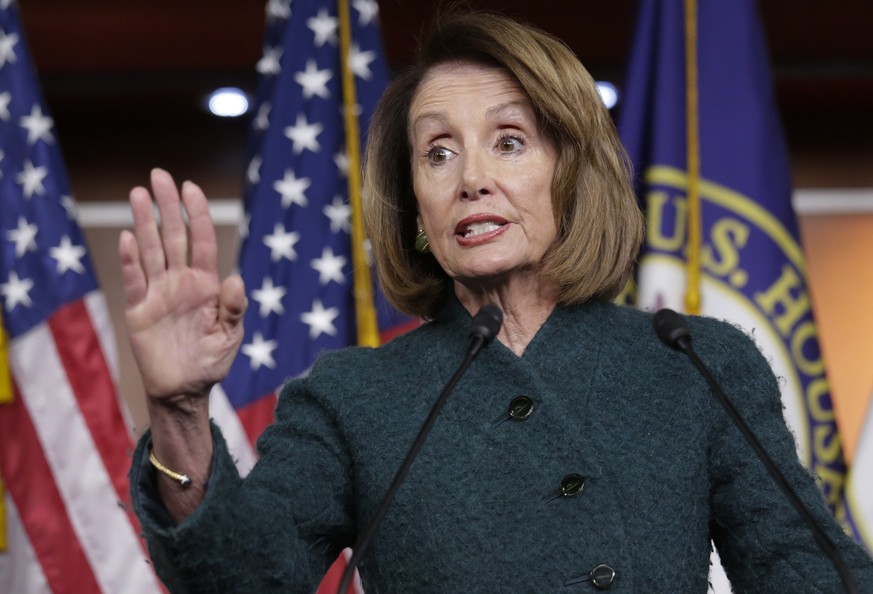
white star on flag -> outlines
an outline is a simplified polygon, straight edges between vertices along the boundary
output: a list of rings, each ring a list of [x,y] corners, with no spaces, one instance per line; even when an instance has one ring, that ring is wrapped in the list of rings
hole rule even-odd
[[[86,249],[82,246],[72,244],[70,238],[66,235],[62,237],[61,242],[57,247],[49,248],[50,256],[57,261],[58,273],[62,274],[69,270],[81,274],[85,272],[85,268],[81,262],[86,253]]]
[[[278,75],[281,71],[280,60],[284,50],[280,47],[273,47],[271,48],[265,48],[262,58],[257,62],[256,71],[263,75]]]
[[[286,127],[284,133],[293,143],[292,149],[294,154],[299,155],[305,150],[309,150],[316,153],[320,150],[320,145],[317,138],[324,128],[322,124],[318,123],[309,124],[304,114],[298,113],[295,125]]]
[[[249,235],[249,230],[251,218],[251,214],[249,212],[245,212],[239,224],[238,228],[238,232],[241,240],[246,239]]]
[[[60,204],[65,210],[69,219],[74,220],[77,218],[77,214],[76,205],[74,200],[72,196],[67,195],[63,195],[60,199]]]
[[[4,31],[0,30],[0,68],[2,68],[8,63],[16,63],[16,56],[14,46],[19,42],[20,38],[18,34],[14,33],[7,35]]]
[[[364,26],[368,25],[379,15],[379,8],[377,2],[374,0],[354,0],[352,3],[353,8],[359,12],[359,23]]]
[[[302,88],[302,95],[306,100],[316,95],[325,99],[329,98],[330,94],[327,88],[327,84],[332,77],[332,71],[328,69],[323,70],[319,70],[314,59],[308,60],[304,71],[295,73],[294,79]]]
[[[332,321],[339,315],[339,309],[335,307],[325,309],[320,299],[315,299],[311,311],[301,314],[301,321],[310,327],[309,334],[310,339],[315,339],[321,334],[336,335],[337,331]]]
[[[273,285],[273,280],[269,277],[265,277],[260,289],[256,289],[252,291],[252,298],[260,304],[259,315],[265,319],[270,313],[283,314],[285,310],[281,302],[282,298],[286,295],[287,289],[281,286],[277,287]]]
[[[11,311],[19,304],[29,307],[33,304],[28,292],[33,288],[34,282],[30,279],[20,279],[15,271],[11,271],[9,277],[8,282],[4,284],[0,284],[0,294],[6,298],[6,310]]]
[[[276,367],[276,363],[271,353],[277,348],[278,344],[276,340],[271,340],[265,341],[261,332],[257,331],[253,335],[251,343],[242,345],[241,352],[250,358],[250,365],[252,370],[256,370],[262,366],[270,367],[271,369]]]
[[[323,250],[321,258],[312,259],[311,264],[312,268],[319,272],[319,284],[326,285],[332,280],[340,284],[345,284],[345,279],[342,270],[348,260],[340,255],[335,255],[331,247],[327,246],[323,248]]]
[[[269,20],[280,19],[288,19],[291,15],[290,4],[292,0],[269,0],[269,1],[266,7],[266,13]]]
[[[307,20],[307,26],[315,35],[314,43],[316,47],[321,47],[328,42],[332,45],[336,45],[337,39],[338,19],[329,15],[327,9],[321,8],[316,16]]]
[[[347,178],[349,167],[349,161],[348,156],[346,152],[339,152],[334,155],[333,161],[341,175]]]
[[[265,101],[258,109],[257,114],[253,121],[253,127],[258,130],[266,130],[269,126],[269,116],[271,109],[271,104]]]
[[[304,192],[311,185],[311,181],[307,178],[297,178],[293,170],[287,169],[282,180],[278,180],[274,182],[273,187],[282,197],[282,207],[287,208],[292,204],[296,204],[302,207],[306,207],[309,204]]]
[[[376,58],[375,52],[371,51],[361,51],[358,45],[354,44],[350,50],[349,63],[349,67],[355,75],[365,80],[370,80],[372,76],[369,66]]]
[[[8,91],[0,93],[0,120],[7,121],[11,118],[10,113],[8,108],[11,100],[11,93]]]
[[[247,179],[249,183],[254,184],[258,183],[260,179],[260,168],[262,164],[262,157],[259,155],[255,155],[251,160],[247,168],[246,175]]]
[[[16,258],[20,258],[29,251],[37,251],[37,245],[35,239],[38,229],[36,224],[29,224],[24,217],[19,217],[18,222],[18,227],[13,230],[7,231],[7,239],[15,243],[15,254]]]
[[[270,248],[272,261],[277,262],[283,257],[291,261],[296,261],[297,255],[294,249],[295,244],[300,240],[300,235],[296,232],[288,232],[281,223],[276,223],[273,234],[264,236],[263,242]]]
[[[322,210],[325,215],[329,218],[331,231],[335,233],[343,231],[349,234],[350,230],[350,207],[341,196],[335,196],[331,204],[325,205]]]
[[[48,172],[47,168],[43,166],[38,167],[34,167],[32,162],[29,159],[24,162],[24,169],[16,178],[17,183],[23,186],[23,193],[26,198],[31,198],[33,194],[42,195],[45,191],[43,184],[43,179],[47,176]]]
[[[27,141],[29,145],[33,145],[39,140],[43,140],[48,143],[53,142],[53,137],[51,133],[51,129],[53,125],[53,119],[42,114],[41,106],[38,104],[34,104],[31,111],[30,115],[21,117],[20,120],[20,125],[28,131]]]

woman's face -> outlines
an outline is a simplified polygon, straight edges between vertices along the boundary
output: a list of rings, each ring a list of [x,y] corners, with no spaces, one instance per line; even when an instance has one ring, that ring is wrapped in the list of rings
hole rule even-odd
[[[434,67],[422,81],[410,109],[413,184],[419,211],[418,224],[426,231],[432,253],[448,275],[459,282],[505,281],[510,274],[538,274],[544,255],[555,239],[557,233],[552,209],[551,186],[557,162],[557,150],[553,142],[540,131],[529,99],[512,76],[502,69],[469,64],[454,63]]]

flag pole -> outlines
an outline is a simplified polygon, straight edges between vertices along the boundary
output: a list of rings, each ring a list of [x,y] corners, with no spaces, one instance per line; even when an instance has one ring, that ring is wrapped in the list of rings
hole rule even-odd
[[[348,185],[351,214],[351,232],[355,312],[357,324],[358,344],[362,346],[378,346],[380,342],[375,312],[371,271],[365,248],[361,192],[361,170],[360,135],[357,114],[357,103],[354,77],[349,60],[351,48],[351,26],[348,0],[338,0],[338,8],[340,36],[340,55],[342,67],[343,110],[345,127],[346,147],[348,162]]]
[[[688,181],[687,196],[688,237],[686,271],[685,311],[690,314],[699,314],[701,310],[700,284],[701,280],[700,259],[701,234],[700,193],[700,164],[698,98],[697,31],[697,0],[685,0],[685,51],[686,83],[686,152]]]
[[[4,327],[2,313],[0,313],[0,405],[11,403],[13,396],[11,377],[9,368],[8,349],[8,341]]]

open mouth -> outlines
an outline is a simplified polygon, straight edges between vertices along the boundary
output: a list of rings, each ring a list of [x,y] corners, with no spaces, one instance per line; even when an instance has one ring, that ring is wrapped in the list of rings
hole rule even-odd
[[[494,231],[500,228],[503,224],[491,221],[483,221],[479,222],[471,223],[461,228],[458,234],[465,238],[469,238],[473,237]]]

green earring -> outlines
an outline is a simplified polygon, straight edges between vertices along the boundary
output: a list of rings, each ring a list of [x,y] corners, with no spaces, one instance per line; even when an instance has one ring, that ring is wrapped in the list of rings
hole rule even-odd
[[[426,232],[422,229],[420,229],[417,234],[415,238],[414,246],[417,251],[422,254],[426,254],[430,253],[429,242]]]

